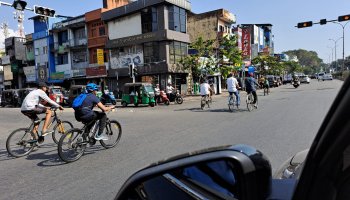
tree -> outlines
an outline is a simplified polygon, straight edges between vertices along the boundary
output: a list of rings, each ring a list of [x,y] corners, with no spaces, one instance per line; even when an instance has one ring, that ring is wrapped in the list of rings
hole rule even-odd
[[[298,59],[301,66],[306,67],[310,67],[311,73],[315,73],[320,71],[321,69],[321,65],[323,62],[323,60],[319,58],[317,53],[314,51],[308,51],[303,49],[300,49],[296,50],[291,50],[283,52],[284,53],[288,55],[290,57],[294,57],[295,55]]]
[[[189,71],[190,75],[192,76],[194,80],[197,80],[205,75],[203,72],[211,71],[212,70],[210,66],[213,61],[213,46],[214,40],[205,40],[204,41],[202,37],[198,37],[194,42],[190,44],[189,48],[193,50],[194,50],[195,53],[188,55],[183,59],[179,62],[184,66],[185,69]],[[207,59],[202,59],[204,58],[209,58]]]
[[[252,64],[257,66],[257,71],[258,71],[263,75],[271,74],[274,75],[279,75],[283,73],[284,69],[284,65],[281,63],[279,63],[275,57],[268,55],[258,55],[260,56],[256,57],[252,60]]]
[[[228,74],[233,71],[236,71],[241,68],[240,66],[243,64],[242,59],[242,54],[240,50],[238,48],[236,35],[229,35],[231,36],[226,36],[221,39],[219,45],[219,49],[220,59],[218,59],[217,71],[221,73],[223,77],[227,77]],[[235,66],[239,66],[239,67],[235,67]]]
[[[286,61],[288,62],[284,62],[283,64],[286,71],[290,74],[292,74],[298,72],[302,72],[303,69],[298,62],[292,61]]]

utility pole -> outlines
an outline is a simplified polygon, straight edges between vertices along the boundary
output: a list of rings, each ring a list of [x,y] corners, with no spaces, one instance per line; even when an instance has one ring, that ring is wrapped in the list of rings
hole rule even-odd
[[[24,17],[24,11],[17,10],[13,12],[14,16],[14,19],[17,19],[18,25],[18,29],[19,37],[20,37],[24,38],[25,36],[23,23]]]

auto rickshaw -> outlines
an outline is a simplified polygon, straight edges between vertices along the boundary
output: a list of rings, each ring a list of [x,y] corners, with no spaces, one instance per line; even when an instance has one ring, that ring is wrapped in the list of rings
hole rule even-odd
[[[125,107],[129,104],[133,104],[137,106],[141,104],[145,105],[149,105],[153,108],[155,106],[154,91],[152,84],[148,83],[143,83],[139,82],[137,83],[126,83],[124,86],[121,104]]]
[[[64,97],[62,93],[62,87],[58,86],[50,86],[49,89],[49,95],[50,99],[61,105],[63,104]]]
[[[87,86],[83,85],[72,85],[69,90],[68,101],[68,105],[71,106],[73,102],[73,100],[83,92],[85,91],[85,87]]]

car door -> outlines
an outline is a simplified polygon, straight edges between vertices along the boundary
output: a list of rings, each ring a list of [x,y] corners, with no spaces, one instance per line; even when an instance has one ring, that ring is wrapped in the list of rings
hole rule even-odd
[[[344,83],[335,100],[312,144],[299,179],[293,196],[293,200],[321,199],[324,200],[341,200],[350,199],[350,112],[350,79],[348,78]]]

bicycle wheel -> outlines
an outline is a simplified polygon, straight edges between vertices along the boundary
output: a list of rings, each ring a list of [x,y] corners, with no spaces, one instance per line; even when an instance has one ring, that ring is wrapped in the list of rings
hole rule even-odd
[[[83,136],[83,131],[79,129],[72,129],[62,135],[59,141],[58,146],[58,154],[61,159],[62,160],[68,163],[73,162],[77,160],[83,155],[85,150],[88,143],[86,136]]]
[[[122,134],[122,130],[121,126],[119,122],[115,120],[111,120],[110,122],[106,124],[105,133],[108,137],[108,140],[100,140],[101,145],[105,148],[108,149],[108,148],[112,148],[116,146],[120,140]]]
[[[233,112],[234,108],[234,101],[232,97],[230,97],[229,100],[228,106],[230,111]]]
[[[28,143],[28,140],[30,140],[34,138],[34,134],[27,128],[21,128],[12,132],[7,139],[6,144],[6,148],[8,153],[12,156],[17,157],[21,157],[27,155],[32,151],[34,147],[33,143]]]
[[[61,124],[58,123],[54,126],[52,136],[53,141],[54,141],[57,145],[62,135],[64,134],[69,130],[73,128],[73,126],[71,122],[65,121],[61,121],[62,127],[58,126]]]
[[[203,110],[205,106],[206,102],[205,98],[202,97],[201,102],[201,109]]]
[[[251,94],[250,93],[247,97],[246,102],[248,111],[252,111],[253,107],[252,101],[253,103],[253,98]]]

